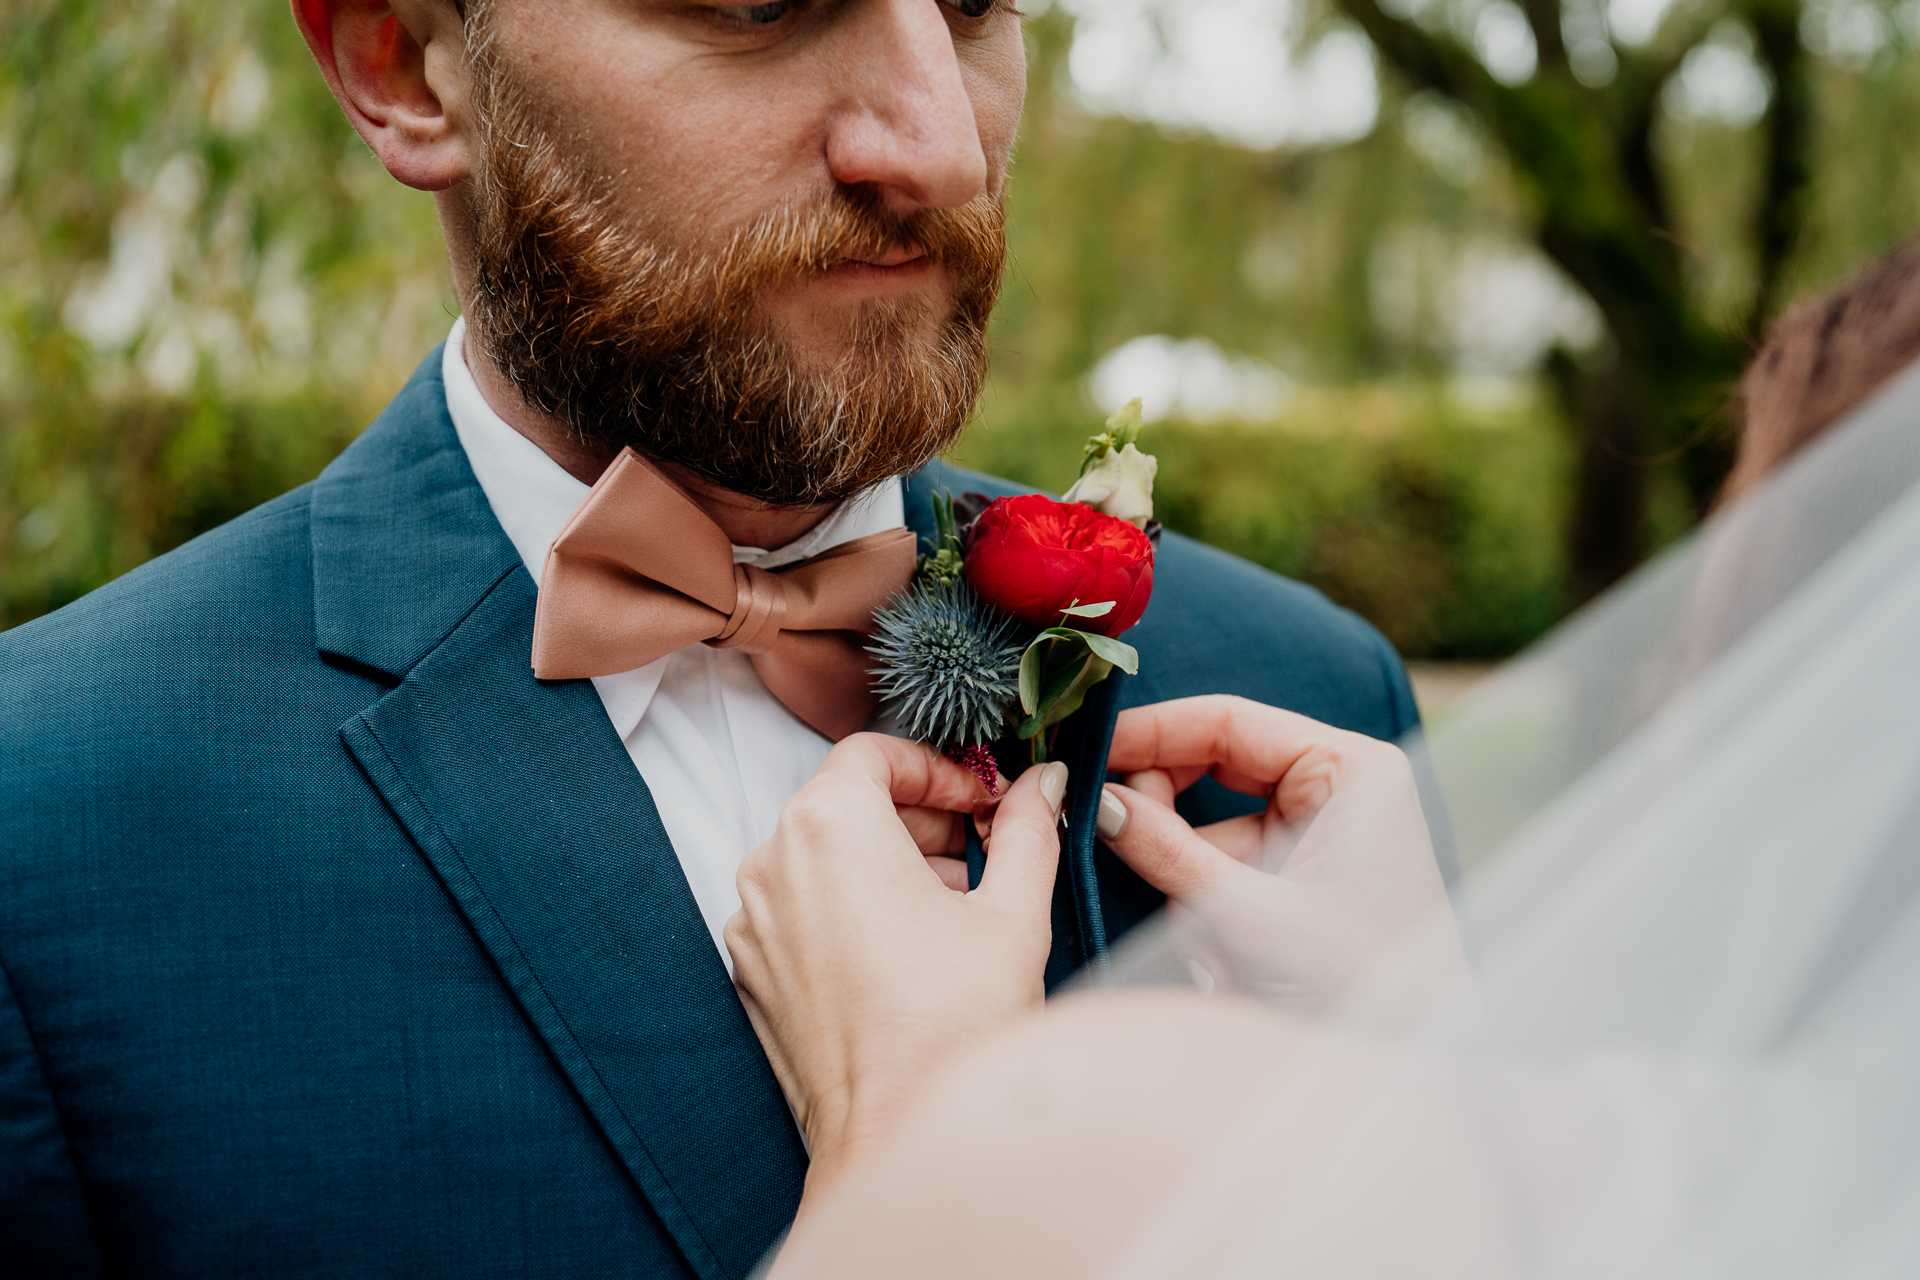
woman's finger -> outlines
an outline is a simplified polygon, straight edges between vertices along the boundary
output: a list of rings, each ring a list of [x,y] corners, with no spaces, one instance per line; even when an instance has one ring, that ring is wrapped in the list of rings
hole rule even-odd
[[[1148,796],[1165,805],[1173,805],[1180,790],[1179,780],[1171,775],[1168,770],[1148,769],[1129,773],[1124,779],[1125,785]]]
[[[958,892],[965,893],[968,888],[968,874],[967,865],[964,859],[947,856],[930,856],[926,858],[926,865],[935,873],[946,888]]]
[[[968,769],[926,745],[879,733],[859,733],[842,740],[831,750],[818,775],[845,774],[869,778],[888,794],[895,806],[937,809],[972,815],[976,806],[990,799],[982,782]]]
[[[1059,854],[1058,823],[1068,781],[1067,766],[1057,761],[1027,769],[1008,791],[994,814],[991,848],[977,893],[990,903],[1010,904],[1044,922],[1048,915]]]
[[[1266,832],[1266,815],[1261,813],[1227,819],[1194,829],[1196,834],[1237,862],[1250,866],[1260,867]]]
[[[1238,861],[1250,865],[1257,865],[1261,854],[1264,829],[1264,814],[1254,814],[1222,821],[1196,829],[1197,834]],[[1165,770],[1143,770],[1127,775],[1124,785],[1170,808],[1174,806],[1177,795],[1184,789],[1177,774],[1170,776]]]
[[[1172,808],[1143,793],[1118,784],[1108,784],[1107,793],[1126,810],[1126,818],[1117,835],[1106,837],[1107,845],[1140,876],[1171,899],[1180,900],[1209,897],[1229,890],[1233,881],[1257,873],[1199,835]]]
[[[945,810],[916,806],[898,806],[896,811],[920,852],[929,856],[962,853],[966,846],[965,824],[969,819],[968,815]]]
[[[1315,749],[1336,750],[1356,736],[1295,713],[1227,695],[1207,695],[1129,709],[1118,716],[1108,768],[1122,774],[1151,768],[1177,772],[1196,766],[1210,769],[1223,784],[1251,794],[1267,795],[1300,757]]]

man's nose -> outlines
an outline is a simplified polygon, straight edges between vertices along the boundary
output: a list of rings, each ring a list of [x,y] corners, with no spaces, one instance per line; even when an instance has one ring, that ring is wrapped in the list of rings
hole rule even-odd
[[[843,185],[876,186],[886,203],[902,213],[925,207],[957,207],[977,197],[986,185],[987,165],[953,39],[939,0],[864,0],[848,16],[845,82],[827,136],[827,161],[834,178]]]

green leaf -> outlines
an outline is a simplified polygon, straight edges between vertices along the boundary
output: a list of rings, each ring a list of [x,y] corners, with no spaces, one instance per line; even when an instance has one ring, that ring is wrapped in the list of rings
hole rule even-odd
[[[1084,641],[1090,650],[1101,658],[1132,676],[1138,673],[1138,653],[1132,646],[1111,637],[1082,632]]]
[[[1031,716],[1038,710],[1042,675],[1042,643],[1037,638],[1023,653],[1020,664],[1018,685],[1021,708]],[[1031,736],[1023,732],[1022,737]]]
[[[1082,653],[1069,655],[1066,661],[1049,665],[1043,694],[1039,698],[1036,713],[1050,723],[1057,718],[1051,715],[1052,709],[1070,688],[1087,662],[1093,660],[1090,654]]]
[[[1090,653],[1079,668],[1072,681],[1043,713],[1043,721],[1047,724],[1057,723],[1078,710],[1091,687],[1108,676],[1114,665]]]
[[[1022,655],[1020,689],[1022,708],[1028,715],[1028,721],[1023,722],[1021,736],[1026,737],[1052,721],[1049,714],[1053,706],[1066,691],[1080,668],[1091,655],[1079,642],[1082,634],[1062,628],[1051,628],[1037,636]]]
[[[1047,640],[1067,641],[1081,645],[1130,675],[1138,674],[1138,653],[1132,646],[1114,638],[1064,627],[1053,627],[1041,632],[1029,650]]]
[[[1090,655],[1083,655],[1078,661],[1061,669],[1050,672],[1045,691],[1037,700],[1027,719],[1022,722],[1018,736],[1024,739],[1031,737],[1046,726],[1062,719],[1062,714],[1055,714],[1056,709],[1088,662],[1094,661]]]
[[[1112,611],[1116,606],[1116,602],[1109,601],[1093,604],[1082,605],[1077,603],[1061,610],[1063,615],[1069,617],[1080,617],[1095,618],[1104,616]]]
[[[1022,739],[1031,738],[1047,726],[1063,720],[1081,707],[1088,689],[1111,673],[1114,664],[1094,651],[1088,640],[1106,638],[1056,627],[1036,640],[1022,657],[1022,705],[1027,715],[1016,730]],[[1029,699],[1028,689],[1035,691]]]

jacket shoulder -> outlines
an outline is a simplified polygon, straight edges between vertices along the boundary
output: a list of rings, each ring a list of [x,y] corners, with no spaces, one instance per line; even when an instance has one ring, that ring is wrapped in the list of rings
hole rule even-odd
[[[259,690],[278,687],[284,694],[311,678],[315,663],[307,489],[292,491],[129,572],[58,611],[0,633],[0,775],[8,788],[51,782],[135,754],[157,732],[172,742],[186,726],[237,713],[239,706],[256,703]]]
[[[77,679],[100,679],[142,653],[194,648],[203,652],[256,643],[288,628],[310,632],[309,521],[311,486],[301,486],[134,569],[59,610],[0,633],[0,681],[14,694],[33,684],[36,675],[64,672]]]
[[[1403,663],[1388,642],[1364,618],[1333,603],[1315,589],[1188,538],[1168,532],[1160,542],[1152,603],[1129,639],[1142,651],[1142,671],[1130,684],[1126,700],[1132,705],[1204,693],[1233,693],[1385,740],[1396,740],[1420,723]]]

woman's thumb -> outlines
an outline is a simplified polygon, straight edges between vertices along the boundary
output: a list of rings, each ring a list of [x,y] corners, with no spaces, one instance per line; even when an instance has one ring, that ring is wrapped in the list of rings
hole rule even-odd
[[[1049,909],[1059,854],[1058,825],[1068,783],[1068,766],[1056,761],[1030,768],[1012,786],[994,814],[990,849],[978,892],[1036,907],[1043,916]]]

